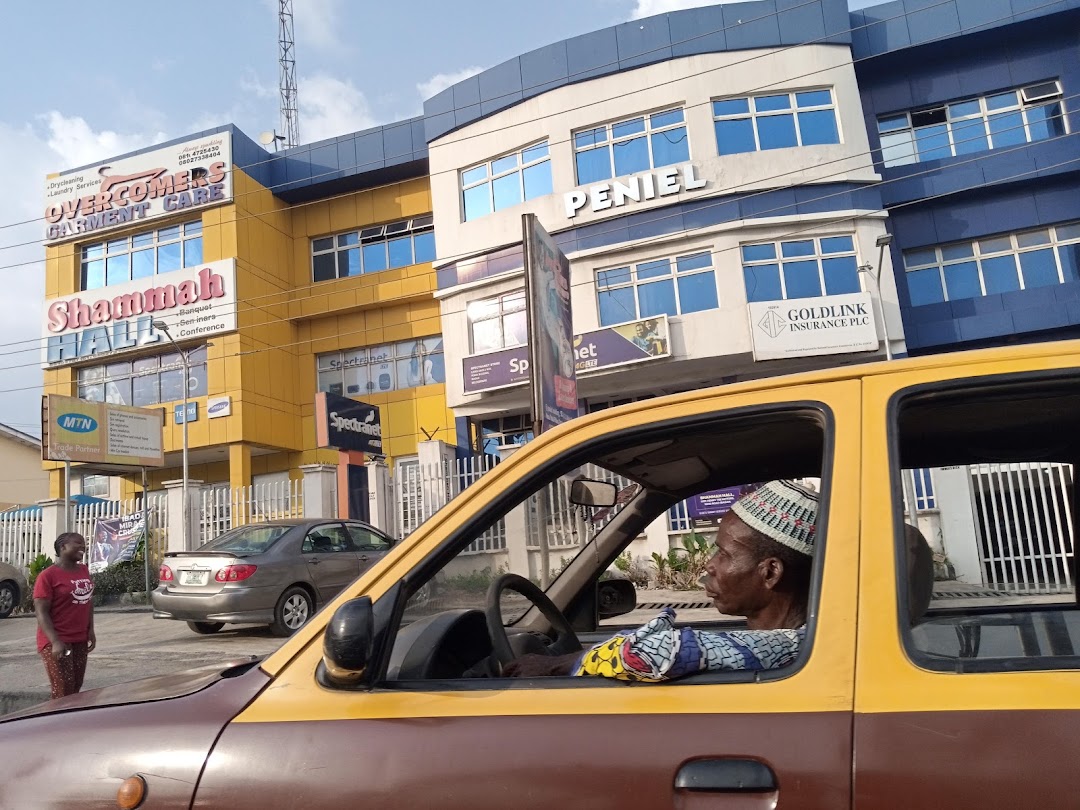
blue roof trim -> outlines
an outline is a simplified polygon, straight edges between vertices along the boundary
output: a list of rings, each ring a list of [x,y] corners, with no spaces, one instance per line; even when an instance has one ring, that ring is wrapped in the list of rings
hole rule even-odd
[[[555,43],[514,58],[444,90],[424,103],[424,123],[427,142],[493,113],[562,86],[685,56],[766,47],[775,47],[822,42],[846,45],[851,44],[846,0],[755,0],[677,11],[627,22]]]
[[[853,55],[857,59],[882,55],[905,48],[1010,25],[1019,22],[1080,8],[1080,0],[943,0],[895,0],[872,6],[850,13]]]
[[[831,183],[770,190],[763,193],[737,194],[698,199],[570,228],[552,235],[565,254],[686,231],[690,231],[741,220],[856,209],[879,210],[883,207],[878,187],[854,183]],[[478,257],[440,267],[437,272],[437,285],[440,290],[490,277],[523,267],[519,243]]]

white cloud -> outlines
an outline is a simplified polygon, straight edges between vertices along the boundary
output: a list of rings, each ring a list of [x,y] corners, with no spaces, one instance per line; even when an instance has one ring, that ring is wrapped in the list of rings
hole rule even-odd
[[[340,0],[294,0],[293,9],[295,35],[297,48],[301,53],[310,46],[320,49],[338,49],[342,46],[338,34],[340,27],[342,5]],[[276,9],[277,3],[273,3]]]
[[[678,10],[720,4],[721,0],[636,0],[636,4],[630,19],[636,19],[670,12]]]
[[[165,140],[166,136],[161,132],[150,134],[144,133],[122,134],[109,130],[94,132],[86,121],[79,116],[67,117],[55,110],[41,116],[48,129],[47,145],[61,158],[60,168],[64,169],[82,166]]]
[[[343,80],[324,74],[317,74],[310,77],[303,77],[298,80],[299,119],[301,139],[305,144],[357,131],[374,126],[376,122],[372,115],[369,104],[364,94],[353,85],[351,81]]]
[[[444,73],[436,74],[426,81],[417,84],[417,89],[424,100],[429,99],[451,86],[469,77],[482,72],[486,68],[477,66],[470,66],[454,73]]]

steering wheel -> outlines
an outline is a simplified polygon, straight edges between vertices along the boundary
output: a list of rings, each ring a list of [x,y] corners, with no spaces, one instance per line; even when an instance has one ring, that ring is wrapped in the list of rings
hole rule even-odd
[[[549,621],[556,636],[553,642],[546,645],[540,644],[544,654],[555,656],[567,654],[581,650],[582,646],[566,618],[545,593],[531,581],[517,574],[509,573],[501,576],[492,583],[487,592],[485,612],[488,631],[491,638],[493,655],[500,665],[504,667],[517,657],[510,643],[501,612],[501,597],[504,591],[509,590],[524,596]]]

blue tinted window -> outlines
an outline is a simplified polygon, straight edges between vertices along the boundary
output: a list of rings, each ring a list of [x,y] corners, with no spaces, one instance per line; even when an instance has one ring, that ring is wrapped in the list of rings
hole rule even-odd
[[[792,147],[797,145],[793,115],[774,115],[772,116],[760,117],[756,119],[760,144],[762,150]]]
[[[518,167],[518,155],[514,154],[492,161],[491,169],[492,175],[499,175]]]
[[[954,245],[942,246],[941,251],[943,261],[951,261],[965,258],[969,258],[974,255],[973,246],[969,243],[963,243]],[[930,254],[928,262],[936,262],[932,249],[926,252]]]
[[[950,300],[959,300],[982,296],[982,292],[979,280],[978,268],[975,262],[965,262],[956,264],[944,266],[944,273],[947,292]]]
[[[755,98],[755,109],[759,112],[786,110],[791,108],[791,101],[787,94],[782,95],[760,96]]]
[[[694,312],[718,308],[718,303],[716,285],[713,273],[699,273],[678,277],[680,307],[682,313]]]
[[[775,264],[760,265],[744,267],[744,280],[747,297],[748,302],[756,302],[778,300],[783,298],[779,272],[779,267]]]
[[[83,273],[84,277],[83,284],[83,289],[88,290],[102,287],[105,283],[105,275],[104,260],[100,259],[96,259],[85,263]]]
[[[840,237],[832,237],[822,238],[820,241],[822,253],[830,253],[849,252],[853,251],[853,238],[849,236],[844,236]]]
[[[800,240],[781,243],[781,252],[783,257],[787,258],[813,255],[815,251],[813,240]]]
[[[679,109],[650,115],[650,123],[653,128],[659,128],[675,124],[680,123],[684,120],[684,115],[683,110]]]
[[[688,256],[684,256],[677,259],[677,271],[681,273],[704,268],[711,267],[712,259],[710,252],[705,252]]]
[[[131,267],[133,279],[145,278],[153,275],[155,271],[154,264],[154,251],[150,249],[136,251],[131,254]],[[185,261],[189,266],[201,263],[201,240],[191,240],[199,244],[198,258],[194,261]]]
[[[389,264],[390,268],[397,268],[407,266],[413,264],[412,249],[412,239],[409,235],[391,240],[388,243]]]
[[[336,278],[335,257],[333,252],[324,254],[313,256],[313,280],[317,282],[330,280]]]
[[[574,134],[574,144],[575,148],[581,148],[590,147],[605,143],[607,139],[605,127],[601,127],[580,132]]]
[[[784,283],[787,299],[814,297],[822,295],[818,265],[817,261],[783,262]]]
[[[884,133],[896,130],[908,129],[909,123],[906,113],[905,115],[895,116],[883,118],[878,121],[879,132]]]
[[[651,134],[654,166],[664,166],[687,161],[689,157],[689,145],[685,127],[678,127],[659,133]]]
[[[202,238],[187,239],[183,244],[184,262],[184,267],[192,267],[202,263]],[[144,251],[148,256],[150,251]]]
[[[643,263],[636,266],[638,279],[647,279],[670,275],[670,259],[661,259]]]
[[[830,90],[816,90],[796,93],[796,103],[798,107],[826,106],[833,104]]]
[[[952,157],[947,124],[941,124],[932,126],[915,129],[916,144],[920,161]]]
[[[606,326],[633,320],[637,317],[634,299],[634,289],[630,287],[598,292],[601,325]]]
[[[426,232],[417,234],[413,237],[415,260],[417,263],[434,261],[436,257],[434,232]]]
[[[986,135],[986,125],[982,118],[959,121],[953,124],[953,147],[957,155],[974,153],[988,150],[989,144]]]
[[[338,261],[338,277],[347,277],[361,275],[361,260],[359,248],[350,248],[337,253]],[[334,254],[326,254],[331,257]]]
[[[378,243],[365,245],[363,248],[363,270],[365,274],[384,270],[388,269],[387,259],[386,242],[380,242]]]
[[[1020,263],[1024,280],[1025,289],[1059,284],[1058,272],[1053,250],[1052,249],[1041,250],[1026,252],[1019,254]]]
[[[551,165],[549,161],[527,167],[523,171],[523,177],[526,200],[548,195],[552,193]]]
[[[1029,109],[1027,115],[1032,140],[1041,140],[1064,135],[1065,131],[1060,102],[1048,105]]]
[[[880,139],[882,163],[886,166],[894,166],[910,164],[917,161],[913,135],[910,129],[894,133],[881,135]]]
[[[989,117],[989,127],[993,142],[994,148],[998,149],[1009,146],[1022,144],[1027,142],[1022,115],[1019,111],[994,115]]]
[[[611,178],[610,154],[608,148],[600,148],[583,151],[576,154],[577,181],[579,185],[597,182]]]
[[[108,257],[106,261],[106,281],[107,285],[111,285],[128,281],[130,280],[130,271],[129,254],[120,254],[122,255]],[[177,251],[179,251],[179,245],[176,245]]]
[[[645,121],[643,117],[615,124],[612,127],[612,138],[617,139],[636,134],[645,132]]]
[[[1058,249],[1058,254],[1060,261],[1065,282],[1080,282],[1080,243],[1060,246]]]
[[[957,118],[981,114],[981,106],[978,99],[968,101],[955,103],[948,106],[949,116],[952,118]]]
[[[839,144],[839,135],[833,110],[819,110],[798,113],[800,133],[803,145]]]
[[[648,145],[645,137],[640,137],[614,144],[613,148],[615,167],[615,176],[622,176],[644,171],[650,168],[649,163]]]
[[[906,273],[907,284],[912,307],[933,303],[938,303],[944,301],[944,296],[942,288],[940,274],[938,268],[929,268]]]
[[[462,185],[470,185],[486,178],[487,176],[487,165],[482,165],[469,170],[462,173]]]
[[[492,185],[494,197],[494,209],[498,211],[518,204],[522,202],[521,180],[518,172],[492,180]]]
[[[639,285],[638,290],[640,313],[640,317],[653,316],[663,314],[674,315],[678,313],[676,305],[674,286],[673,282],[670,278],[666,280]]]
[[[530,163],[549,155],[549,149],[546,141],[533,147],[523,150],[522,155],[522,163]]]
[[[743,261],[755,261],[775,259],[776,255],[775,245],[772,242],[767,244],[751,245],[745,245],[741,247]]]
[[[715,122],[715,129],[719,155],[729,155],[756,151],[756,143],[754,135],[752,119],[745,119],[721,120]]]
[[[713,114],[716,116],[723,116],[743,114],[749,114],[749,100],[745,98],[739,99],[732,99],[713,102]]]
[[[856,261],[854,256],[826,258],[822,259],[822,268],[825,282],[826,294],[833,295],[861,292]]]
[[[597,281],[598,287],[603,288],[631,283],[631,271],[629,267],[601,271],[597,273]]]
[[[488,185],[484,184],[464,191],[463,195],[465,211],[465,220],[470,221],[491,213],[490,189]]]
[[[159,273],[168,272],[180,269],[182,265],[181,254],[181,243],[176,242],[165,245],[159,245],[157,249],[157,270]]]
[[[1017,290],[1020,289],[1019,280],[1014,256],[1009,255],[982,260],[983,278],[987,295]]]
[[[988,110],[993,110],[1017,106],[1018,102],[1017,92],[1012,91],[1011,92],[990,96],[986,100]]]

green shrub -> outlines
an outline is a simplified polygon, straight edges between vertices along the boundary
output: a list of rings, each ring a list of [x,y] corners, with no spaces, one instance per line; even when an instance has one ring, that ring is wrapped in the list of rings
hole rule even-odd
[[[29,613],[34,611],[33,600],[33,595],[34,585],[39,575],[47,568],[53,564],[52,559],[44,554],[40,554],[31,560],[28,566],[29,571],[27,579],[27,589],[19,608],[20,612],[25,612]]]
[[[136,592],[142,592],[146,590],[146,583],[144,566],[141,560],[135,560],[115,564],[97,573],[91,575],[94,585],[94,601],[95,607],[104,604],[107,597]],[[158,582],[157,571],[150,569],[150,590],[156,589]]]

